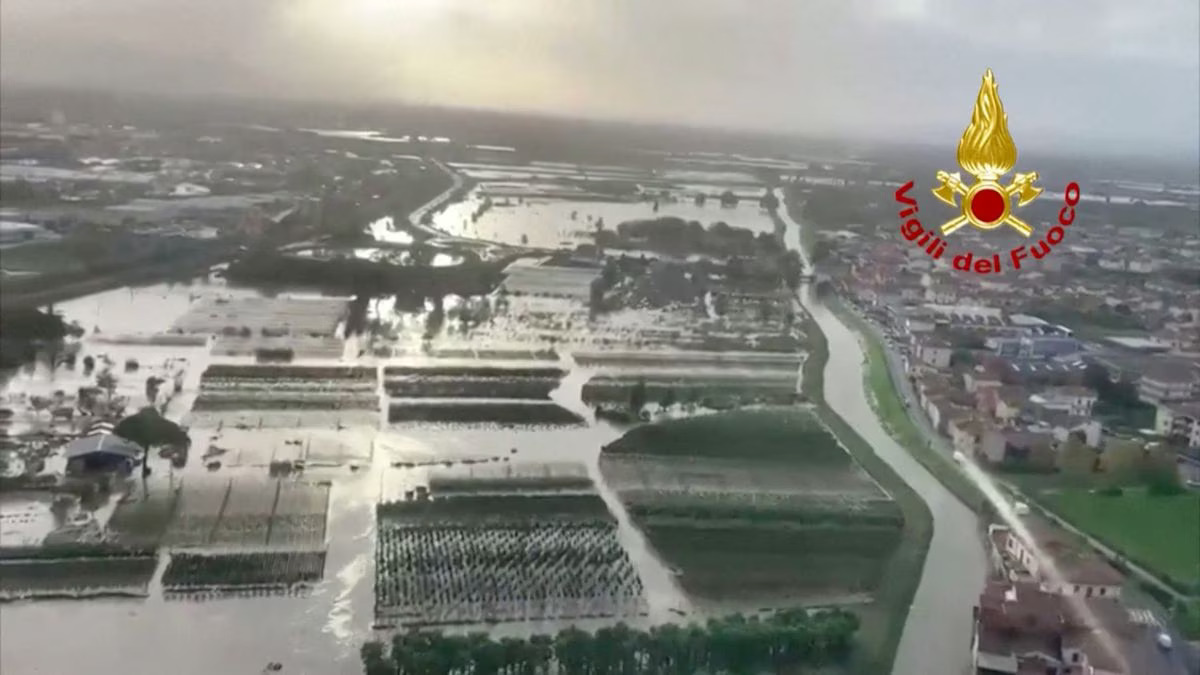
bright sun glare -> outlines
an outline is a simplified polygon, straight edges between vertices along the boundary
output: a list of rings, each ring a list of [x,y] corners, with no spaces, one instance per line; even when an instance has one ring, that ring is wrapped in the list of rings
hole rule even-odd
[[[375,21],[391,19],[404,20],[423,17],[443,10],[447,4],[445,0],[346,0],[346,6],[359,18],[370,21]]]

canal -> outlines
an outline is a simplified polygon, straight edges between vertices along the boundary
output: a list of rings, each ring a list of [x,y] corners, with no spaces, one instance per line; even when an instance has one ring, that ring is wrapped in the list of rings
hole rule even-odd
[[[976,515],[890,437],[871,406],[865,387],[865,353],[860,336],[848,327],[839,317],[818,301],[810,287],[801,292],[800,302],[811,314],[827,338],[829,356],[824,375],[824,392],[827,403],[926,501],[934,520],[934,532],[919,586],[913,602],[892,669],[894,675],[956,674],[966,672],[972,636],[972,611],[984,584],[987,562]],[[785,240],[790,247],[802,251],[799,225],[783,208],[780,212],[787,226]],[[783,204],[782,189],[776,192]]]

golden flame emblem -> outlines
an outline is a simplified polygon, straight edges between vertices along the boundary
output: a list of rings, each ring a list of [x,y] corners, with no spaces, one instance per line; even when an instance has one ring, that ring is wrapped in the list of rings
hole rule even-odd
[[[931,191],[939,200],[961,209],[961,215],[941,226],[942,234],[948,234],[969,223],[981,229],[989,230],[1007,224],[1028,237],[1033,228],[1012,213],[1012,197],[1017,197],[1018,207],[1028,204],[1043,191],[1034,184],[1038,177],[1036,172],[1014,174],[1013,182],[1006,186],[999,185],[998,179],[1013,169],[1017,159],[1016,146],[1008,130],[1007,115],[1000,100],[992,71],[987,69],[973,109],[971,121],[958,144],[957,159],[962,169],[976,178],[977,182],[969,187],[963,184],[959,173],[937,172],[940,186]],[[956,197],[962,197],[961,204]]]

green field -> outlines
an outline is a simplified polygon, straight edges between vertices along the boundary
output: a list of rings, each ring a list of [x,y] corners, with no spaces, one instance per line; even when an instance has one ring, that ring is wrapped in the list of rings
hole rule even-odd
[[[1079,489],[1042,493],[1041,499],[1063,518],[1176,586],[1191,587],[1194,594],[1200,592],[1200,494],[1194,492],[1171,496],[1151,496],[1142,491],[1127,490],[1122,496],[1106,496]]]
[[[637,454],[663,456],[732,458],[752,460],[782,460],[794,463],[850,467],[852,459],[810,410],[799,408],[766,408],[735,411],[656,423],[639,426],[603,449],[606,454]]]

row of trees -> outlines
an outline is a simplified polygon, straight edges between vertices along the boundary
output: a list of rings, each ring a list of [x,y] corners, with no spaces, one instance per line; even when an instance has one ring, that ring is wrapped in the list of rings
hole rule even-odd
[[[554,636],[536,635],[523,639],[510,637],[496,640],[481,632],[464,635],[444,635],[440,632],[414,631],[394,635],[389,649],[382,641],[370,641],[360,651],[367,675],[510,675],[522,674],[619,675],[663,674],[692,675],[697,672],[741,674],[781,671],[803,665],[822,665],[841,661],[849,655],[859,623],[856,616],[843,610],[825,610],[810,614],[802,609],[782,611],[764,619],[734,615],[687,626],[669,624],[653,627],[647,631],[634,629],[622,623],[589,633],[570,626]]]

